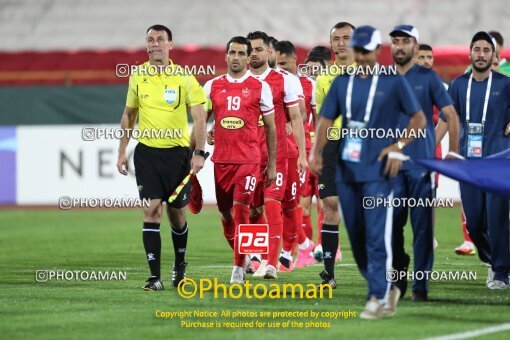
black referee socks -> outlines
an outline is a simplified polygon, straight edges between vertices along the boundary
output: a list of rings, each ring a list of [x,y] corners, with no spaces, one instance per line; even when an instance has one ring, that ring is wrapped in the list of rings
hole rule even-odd
[[[339,226],[337,225],[323,224],[321,233],[322,239],[323,257],[324,261],[325,271],[329,274],[334,277],[334,268],[336,253],[338,248],[339,240]]]
[[[172,232],[172,238],[174,247],[175,259],[175,265],[179,265],[183,263],[185,259],[185,255],[187,243],[188,233],[188,227],[186,223],[183,229],[177,229],[172,226],[171,228]]]
[[[146,254],[152,277],[160,278],[160,264],[161,246],[160,227],[160,223],[155,223],[143,222],[143,242]]]

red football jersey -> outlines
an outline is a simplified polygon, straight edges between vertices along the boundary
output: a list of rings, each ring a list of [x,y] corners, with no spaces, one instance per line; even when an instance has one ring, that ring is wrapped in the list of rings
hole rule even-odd
[[[298,106],[298,95],[294,84],[289,76],[279,71],[269,68],[264,73],[258,76],[255,75],[258,79],[263,80],[269,84],[273,96],[273,100],[275,115],[275,123],[277,134],[277,159],[287,159],[287,140],[286,129],[287,115],[285,109],[289,107]],[[268,159],[264,128],[262,122],[259,121],[259,130],[258,134],[261,153],[261,165],[267,164]]]
[[[298,147],[292,132],[291,134],[287,135],[287,146],[288,150],[287,154],[288,158],[297,158],[299,155]],[[283,70],[279,70],[284,74],[288,75],[292,81],[293,85],[297,92],[298,98],[300,101],[305,99],[302,86],[300,81],[298,77],[287,72]],[[286,110],[286,118],[287,122],[290,122],[290,117],[288,114],[288,110]]]
[[[251,163],[260,163],[259,137],[257,133],[259,116],[274,113],[271,89],[266,83],[253,77],[249,71],[242,78],[236,79],[227,74],[215,78],[207,82],[204,86],[204,91],[214,113],[215,125],[215,143],[212,161],[216,163],[240,164]]]
[[[313,143],[310,133],[314,133],[315,127],[315,118],[312,110],[315,110],[315,81],[308,77],[301,76],[299,78],[303,91],[305,104],[307,115],[307,120],[304,124],[305,137],[306,149],[307,151],[311,150]]]

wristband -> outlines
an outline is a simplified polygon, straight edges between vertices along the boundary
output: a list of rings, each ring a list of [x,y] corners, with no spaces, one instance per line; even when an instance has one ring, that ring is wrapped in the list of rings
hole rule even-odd
[[[205,156],[206,154],[204,150],[195,149],[193,152],[193,155],[196,155],[201,156],[205,158]]]

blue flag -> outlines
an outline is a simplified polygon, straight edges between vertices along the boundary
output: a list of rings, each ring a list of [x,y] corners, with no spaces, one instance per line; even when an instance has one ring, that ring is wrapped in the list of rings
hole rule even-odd
[[[413,161],[427,168],[432,171],[435,171],[455,180],[475,186],[482,190],[500,195],[510,199],[510,148],[504,151],[482,159],[450,160],[428,159],[414,159]]]

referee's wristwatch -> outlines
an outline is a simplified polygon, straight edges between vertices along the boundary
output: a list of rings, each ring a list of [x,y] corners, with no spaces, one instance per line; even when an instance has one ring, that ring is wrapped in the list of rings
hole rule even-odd
[[[195,149],[193,152],[193,156],[194,155],[202,156],[204,159],[206,154],[204,150]]]

